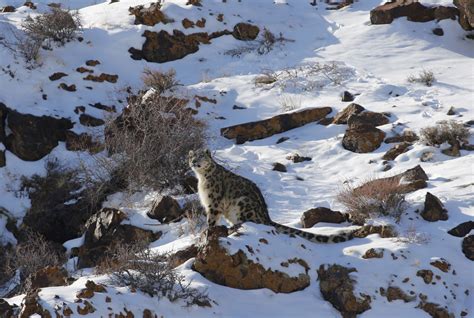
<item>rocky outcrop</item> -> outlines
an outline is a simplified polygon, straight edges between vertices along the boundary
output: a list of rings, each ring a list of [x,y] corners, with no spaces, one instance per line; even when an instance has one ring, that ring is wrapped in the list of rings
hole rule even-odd
[[[473,30],[474,28],[474,0],[454,0],[453,2],[456,7],[458,8],[460,13],[459,18],[459,22],[463,29],[468,30]]]
[[[4,167],[5,165],[6,167],[6,160],[5,151],[1,150],[0,151],[0,168]]]
[[[283,173],[287,172],[287,169],[285,165],[277,162],[276,162],[272,164],[273,168],[272,170],[274,171],[283,172]]]
[[[126,214],[119,210],[110,208],[104,208],[95,214],[86,222],[84,243],[77,252],[77,257],[79,255],[78,268],[91,267],[97,265],[106,255],[106,251],[113,248],[118,244],[129,244],[139,242],[151,242],[157,240],[161,236],[161,232],[154,233],[153,231],[144,230],[128,224],[121,224],[126,218]]]
[[[362,257],[362,258],[366,259],[377,258],[383,258],[384,252],[384,250],[382,249],[377,249],[371,248],[367,250]]]
[[[443,272],[447,273],[451,268],[451,264],[446,260],[442,258],[438,259],[437,259],[432,262],[429,264],[437,268]]]
[[[441,220],[447,220],[448,216],[447,211],[441,201],[435,196],[429,192],[427,192],[425,198],[424,209],[421,213],[421,215],[424,219],[428,221],[433,222]]]
[[[342,110],[338,112],[335,116],[333,120],[333,124],[347,124],[349,117],[355,114],[361,113],[361,112],[365,110],[365,108],[364,107],[360,105],[355,103],[351,103],[346,107]]]
[[[258,27],[254,25],[247,23],[239,23],[234,26],[232,34],[235,39],[243,41],[255,40],[257,37],[260,31]]]
[[[40,117],[28,114],[22,114],[16,111],[7,108],[4,104],[0,103],[0,142],[4,143],[7,150],[11,152],[21,159],[27,161],[36,161],[46,156],[58,145],[59,141],[65,141],[66,137],[66,132],[73,127],[73,123],[69,120],[64,118],[59,119],[48,116],[44,116]],[[6,134],[7,127],[9,132],[8,137]]]
[[[101,74],[97,76],[90,74],[83,78],[83,80],[97,82],[103,82],[105,81],[111,83],[116,83],[118,79],[118,75],[109,74],[105,73],[101,73]]]
[[[444,308],[438,304],[427,302],[422,301],[418,306],[418,308],[420,308],[434,318],[454,318],[455,316],[451,313],[445,308]]]
[[[172,221],[176,221],[182,216],[184,212],[183,210],[175,199],[169,196],[163,196],[163,197],[155,201],[151,209],[147,214],[148,217],[158,220],[161,223],[168,223]]]
[[[21,304],[20,312],[18,318],[28,318],[34,315],[38,315],[43,318],[52,318],[51,314],[48,310],[44,309],[40,303],[38,294],[40,290],[36,289],[31,291],[27,293]]]
[[[432,282],[433,278],[433,272],[430,270],[418,270],[416,274],[416,276],[421,277],[425,283],[425,284],[429,284]]]
[[[409,130],[405,130],[400,136],[400,134],[394,135],[396,136],[387,137],[384,142],[387,143],[407,142],[410,143],[417,141],[419,138],[413,131]]]
[[[350,273],[358,271],[354,268],[348,268],[335,264],[333,265],[321,265],[317,271],[318,273],[318,279],[320,282],[320,290],[325,300],[331,303],[333,307],[337,309],[341,313],[343,318],[354,318],[358,315],[370,309],[371,298],[367,295],[360,295],[361,297],[356,296],[354,293],[354,288],[355,280],[350,277]]]
[[[105,121],[99,118],[94,117],[90,115],[84,113],[79,116],[79,120],[82,125],[89,127],[95,127],[100,126],[105,124]]]
[[[386,114],[382,113],[375,112],[369,111],[365,111],[350,115],[347,121],[349,128],[365,127],[366,126],[375,127],[387,124],[390,122]]]
[[[454,236],[459,237],[463,237],[470,233],[474,228],[474,221],[468,221],[460,224],[448,231],[448,233]]]
[[[134,24],[136,25],[141,24],[149,26],[153,26],[159,23],[167,24],[168,23],[173,22],[173,20],[168,18],[161,10],[161,5],[158,3],[151,3],[149,7],[145,8],[142,4],[134,7],[129,8],[130,15],[134,15],[135,19]]]
[[[399,155],[408,151],[411,144],[407,142],[403,142],[399,144],[397,144],[395,145],[384,154],[382,158],[384,160],[395,160]]]
[[[291,263],[301,267],[302,271],[298,276],[291,276],[283,271],[267,269],[262,265],[248,258],[245,252],[239,249],[235,254],[231,254],[218,239],[227,235],[227,229],[215,228],[211,234],[207,244],[198,254],[193,265],[193,269],[200,273],[212,282],[229,287],[247,290],[248,289],[254,289],[267,288],[277,293],[289,293],[301,290],[310,285],[310,278],[308,274],[309,268],[305,261],[300,259],[294,259],[288,260],[283,265],[287,266]],[[251,252],[256,253],[257,249],[251,247],[247,247]]]
[[[414,0],[397,0],[390,2],[388,2],[373,9],[370,13],[370,19],[372,24],[388,24],[392,23],[394,19],[401,17],[407,17],[408,21],[417,22],[426,22],[434,20],[452,19],[454,20],[459,15],[459,11],[454,7],[436,6],[438,7],[425,6]]]
[[[317,207],[319,208],[314,208],[304,212],[301,218],[301,223],[303,228],[310,228],[316,224],[320,222],[333,223],[344,223],[347,219],[346,215],[338,211],[332,211],[331,209],[323,207]]]
[[[397,300],[402,300],[405,302],[410,302],[416,299],[416,296],[410,296],[403,291],[403,290],[398,287],[393,286],[389,286],[386,291],[384,288],[380,288],[380,291],[381,295],[387,297],[387,300],[390,302]]]
[[[77,134],[72,131],[68,131],[66,134],[66,141],[65,145],[67,150],[72,151],[87,151],[92,154],[96,154],[104,150],[104,145],[99,142],[94,140],[92,136],[85,133]]]
[[[34,274],[29,278],[29,287],[33,289],[52,286],[64,286],[68,284],[68,275],[67,271],[63,268],[56,266],[48,266],[42,269],[41,269]]]
[[[10,13],[15,12],[15,7],[10,5],[7,5],[0,9],[0,13]]]
[[[474,261],[474,235],[469,235],[464,238],[462,242],[462,251],[465,256],[470,260]]]
[[[245,123],[223,128],[221,130],[221,135],[228,139],[235,139],[237,144],[241,144],[245,142],[269,137],[275,134],[281,133],[292,129],[297,128],[312,122],[315,122],[323,118],[333,110],[329,107],[322,107],[320,108],[311,108],[300,111],[278,115],[270,118],[258,121]]]
[[[371,126],[360,126],[362,127],[348,128],[345,133],[342,141],[342,145],[344,149],[357,153],[368,153],[373,151],[379,148],[385,137],[385,133],[379,129]]]
[[[55,81],[61,79],[61,78],[66,76],[68,75],[62,72],[57,72],[48,77],[51,81]]]

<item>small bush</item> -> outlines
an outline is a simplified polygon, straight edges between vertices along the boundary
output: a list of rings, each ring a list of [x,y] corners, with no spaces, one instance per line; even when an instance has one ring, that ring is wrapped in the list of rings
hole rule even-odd
[[[100,273],[107,274],[113,283],[119,286],[127,286],[139,290],[152,296],[165,297],[171,301],[184,300],[187,305],[199,304],[198,305],[210,306],[209,298],[206,294],[184,283],[184,277],[180,275],[170,266],[169,257],[165,255],[153,253],[149,248],[139,245],[122,245],[117,247],[104,262],[100,265],[98,269]]]
[[[53,7],[50,12],[33,17],[27,17],[22,24],[22,28],[28,37],[42,42],[46,41],[48,46],[50,46],[51,42],[56,42],[62,45],[74,39],[77,35],[81,28],[81,20],[78,12],[74,12]]]
[[[278,81],[278,74],[269,70],[265,70],[262,75],[258,76],[254,79],[254,85],[258,87],[261,86],[270,85]]]
[[[295,41],[284,37],[281,32],[278,37],[273,34],[270,30],[264,28],[260,36],[257,40],[249,42],[243,45],[233,49],[228,50],[223,54],[228,55],[235,57],[239,57],[244,54],[252,52],[256,52],[260,55],[267,54],[273,50],[275,45],[278,44],[282,45],[288,42],[293,42]]]
[[[448,121],[444,120],[439,122],[434,126],[425,127],[421,129],[421,137],[422,141],[428,145],[434,146],[438,146],[446,142],[452,145],[459,143],[467,142],[470,135],[470,132],[468,128],[463,126],[463,124],[454,120],[450,120]]]
[[[408,76],[407,81],[411,83],[420,83],[430,87],[436,79],[433,72],[427,70],[423,70],[419,73],[418,77],[413,75]]]
[[[7,253],[6,260],[8,271],[12,274],[19,270],[19,274],[20,281],[15,282],[20,293],[26,292],[31,288],[30,283],[30,276],[39,270],[49,266],[61,266],[65,261],[64,255],[40,234],[27,230],[29,231],[25,231],[25,236],[22,243],[20,243],[9,253]]]
[[[357,224],[362,224],[368,219],[383,216],[389,216],[394,218],[398,221],[406,206],[405,195],[400,189],[399,180],[395,179],[379,179],[377,183],[370,180],[357,188],[351,185],[345,185],[341,191],[337,194],[337,199],[346,209],[349,213],[352,221]]]
[[[159,94],[161,94],[168,90],[170,90],[181,84],[179,82],[176,78],[176,72],[173,68],[165,72],[157,71],[146,68],[143,72],[142,78],[143,82],[148,88],[152,88]]]
[[[294,97],[290,95],[282,95],[279,100],[282,112],[287,112],[302,108],[301,107],[301,101],[298,97]]]
[[[115,164],[117,174],[132,187],[140,188],[147,187],[156,189],[173,188],[183,183],[188,166],[186,158],[189,151],[201,148],[205,142],[205,124],[194,117],[191,109],[186,108],[187,101],[174,97],[165,97],[153,91],[128,98],[129,104],[122,114],[118,117],[109,121],[106,125],[105,145],[111,155],[110,160]]]

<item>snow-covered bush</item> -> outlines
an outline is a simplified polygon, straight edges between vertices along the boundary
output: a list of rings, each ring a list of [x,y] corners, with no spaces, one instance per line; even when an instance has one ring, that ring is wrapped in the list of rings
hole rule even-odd
[[[457,121],[453,120],[444,120],[436,123],[436,125],[422,128],[420,132],[422,141],[428,145],[434,146],[438,146],[446,142],[452,145],[459,143],[467,142],[470,135],[470,132],[468,128],[463,126],[463,124]]]
[[[405,194],[400,189],[399,180],[388,178],[387,179],[371,180],[357,187],[347,184],[339,191],[337,198],[338,202],[342,204],[350,215],[351,220],[355,223],[362,224],[368,219],[375,218],[382,216],[389,216],[394,218],[398,221],[401,215],[406,208]]]
[[[108,274],[109,278],[115,285],[128,287],[139,290],[152,296],[165,297],[171,301],[184,300],[187,305],[199,304],[201,305],[206,304],[210,305],[208,296],[204,293],[196,289],[192,288],[184,282],[184,277],[176,272],[171,266],[169,256],[155,253],[145,246],[138,244],[132,245],[121,245],[116,247],[113,251],[109,251],[109,257],[104,260],[97,269],[99,273]]]
[[[176,78],[176,71],[173,69],[169,69],[168,71],[164,72],[147,68],[144,69],[142,78],[143,82],[148,88],[152,88],[159,94],[161,94],[168,90],[169,90],[181,84],[179,82]]]
[[[407,81],[411,83],[420,83],[430,87],[436,79],[433,72],[431,71],[426,70],[422,70],[419,74],[418,76],[410,75],[408,76]]]
[[[153,90],[128,98],[129,104],[121,115],[108,121],[105,130],[105,145],[111,155],[108,160],[116,167],[115,172],[128,183],[131,188],[139,189],[144,187],[148,187],[156,189],[173,188],[183,183],[186,172],[189,168],[186,159],[189,151],[201,148],[205,142],[205,126],[203,122],[195,118],[191,109],[187,108],[187,101],[173,96],[162,96]]]

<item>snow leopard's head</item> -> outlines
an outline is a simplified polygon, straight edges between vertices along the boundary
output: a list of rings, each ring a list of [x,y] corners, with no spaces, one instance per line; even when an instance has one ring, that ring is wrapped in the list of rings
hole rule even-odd
[[[203,150],[190,151],[188,155],[189,165],[194,171],[198,173],[204,171],[209,168],[213,165],[213,162],[211,154],[209,150],[207,149],[201,149]]]

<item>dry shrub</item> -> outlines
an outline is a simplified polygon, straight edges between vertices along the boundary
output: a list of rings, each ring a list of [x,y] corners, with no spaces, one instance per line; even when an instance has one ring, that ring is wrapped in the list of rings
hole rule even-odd
[[[278,74],[270,70],[263,70],[262,75],[258,76],[254,79],[254,85],[258,87],[261,86],[270,85],[278,81]]]
[[[422,70],[418,75],[418,76],[413,75],[409,75],[407,79],[408,82],[413,83],[420,83],[425,85],[429,87],[432,86],[433,82],[437,80],[436,79],[433,72],[431,71],[426,70]]]
[[[247,43],[236,48],[228,50],[224,52],[225,55],[229,55],[233,57],[239,57],[244,54],[255,52],[261,55],[267,54],[273,50],[276,44],[283,45],[287,42],[293,42],[295,41],[284,37],[281,32],[278,37],[273,34],[270,30],[264,28],[263,31],[258,39],[254,41],[247,41]]]
[[[149,88],[153,88],[158,94],[162,94],[166,91],[171,90],[176,86],[180,85],[179,81],[176,78],[176,71],[173,69],[163,72],[156,70],[152,70],[148,68],[144,69],[142,79],[144,84]]]
[[[63,10],[59,8],[53,7],[50,12],[41,14],[32,18],[29,16],[22,22],[22,27],[28,38],[42,42],[46,41],[46,45],[50,46],[52,42],[56,42],[62,45],[74,39],[77,35],[81,28],[81,22],[79,14],[77,11],[73,12],[68,10]]]
[[[194,117],[191,109],[186,108],[187,101],[179,98],[162,96],[153,90],[129,98],[129,104],[121,115],[111,120],[106,124],[105,145],[111,155],[110,159],[116,168],[116,172],[130,187],[140,189],[144,187],[149,187],[155,189],[174,188],[184,182],[186,170],[189,170],[186,159],[189,151],[202,148],[205,142],[205,124]]]
[[[24,234],[24,239],[9,252],[7,252],[6,258],[6,267],[11,275],[18,271],[19,272],[18,281],[12,282],[18,286],[14,289],[18,292],[21,293],[27,292],[31,287],[30,277],[39,270],[49,266],[61,266],[65,261],[65,255],[59,252],[59,249],[46,240],[41,234],[28,230],[26,230]]]
[[[281,111],[283,112],[287,112],[302,108],[301,107],[301,99],[298,97],[293,96],[289,95],[284,95],[280,96],[279,101],[281,107]]]
[[[199,200],[190,200],[184,203],[184,211],[185,209],[184,215],[187,221],[189,228],[190,233],[195,234],[200,233],[207,224],[206,215],[205,211],[201,204]]]
[[[399,185],[399,180],[387,178],[376,180],[380,182],[372,182],[375,180],[369,180],[361,186],[355,187],[351,185],[345,185],[341,191],[337,194],[337,200],[346,208],[350,215],[352,221],[357,224],[362,224],[368,219],[383,216],[389,216],[394,218],[398,221],[406,206],[405,195]]]
[[[407,230],[403,232],[403,234],[397,237],[396,241],[398,242],[410,244],[426,244],[430,242],[431,238],[428,233],[422,233],[418,231],[416,227],[413,224],[409,226]]]
[[[470,132],[468,128],[463,126],[463,124],[454,120],[444,120],[437,123],[433,126],[426,127],[421,129],[421,135],[422,141],[429,145],[434,146],[438,146],[446,142],[452,145],[459,143],[463,143],[467,141],[470,135]]]
[[[176,272],[170,265],[170,259],[168,255],[156,254],[144,245],[137,244],[133,245],[121,245],[116,247],[115,250],[108,253],[110,255],[98,268],[99,273],[107,274],[112,282],[119,286],[127,286],[131,288],[137,289],[152,296],[165,297],[171,301],[184,300],[188,306],[195,304],[202,306],[210,306],[209,297],[204,293],[196,289],[192,288],[184,282],[184,277]]]

